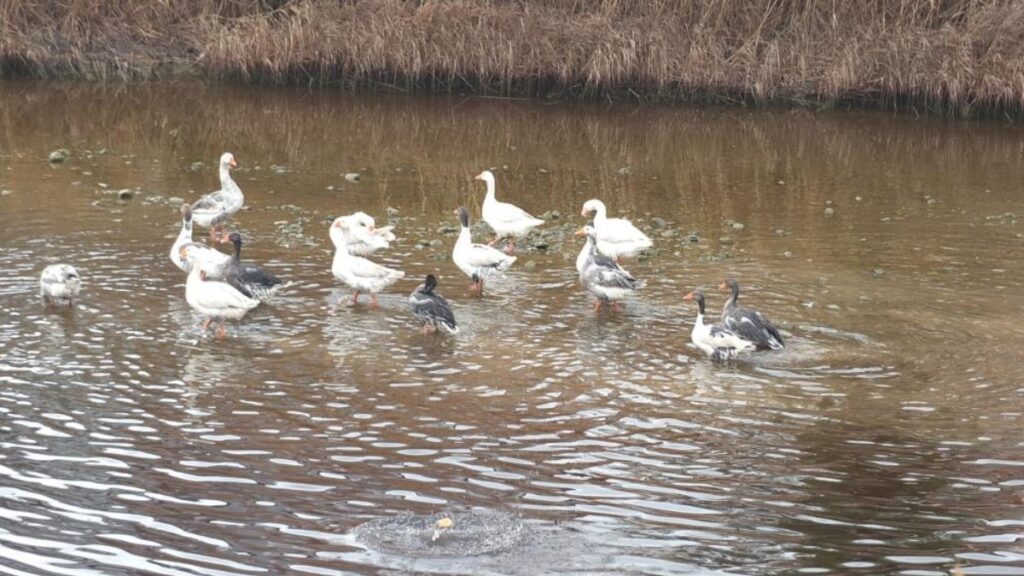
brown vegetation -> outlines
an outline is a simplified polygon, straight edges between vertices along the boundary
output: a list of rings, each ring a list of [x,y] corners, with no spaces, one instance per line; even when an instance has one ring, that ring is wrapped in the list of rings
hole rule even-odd
[[[0,62],[7,73],[134,79],[180,74],[184,71],[261,82],[384,86],[400,90],[452,91],[507,96],[633,97],[638,99],[707,100],[761,103],[784,101],[823,104],[861,102],[901,108],[924,108],[954,115],[1018,113],[1024,110],[1024,2],[1013,0],[251,0],[0,0]]]

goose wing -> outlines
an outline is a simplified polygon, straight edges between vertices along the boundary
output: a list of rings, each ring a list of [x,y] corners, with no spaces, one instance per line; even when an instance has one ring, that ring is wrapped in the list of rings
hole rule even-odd
[[[199,306],[211,309],[242,309],[247,310],[255,307],[260,302],[247,296],[234,287],[224,282],[216,281],[205,281],[200,285],[200,289],[196,291],[194,297],[196,302]]]
[[[783,347],[783,341],[777,329],[758,311],[736,308],[724,320],[724,326],[740,337],[761,347],[776,349]]]
[[[477,268],[499,268],[506,267],[512,263],[516,258],[508,255],[490,246],[479,244],[472,244],[469,249],[465,251],[465,261],[470,267]]]

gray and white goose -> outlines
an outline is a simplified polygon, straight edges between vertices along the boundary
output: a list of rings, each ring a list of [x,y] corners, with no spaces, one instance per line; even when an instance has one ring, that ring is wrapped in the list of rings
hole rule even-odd
[[[73,266],[66,264],[55,264],[46,267],[40,277],[40,294],[46,304],[52,304],[70,307],[74,305],[74,299],[79,295],[81,288],[81,277]]]
[[[683,296],[683,301],[696,301],[698,308],[698,314],[691,335],[691,340],[695,346],[705,353],[714,361],[723,361],[735,358],[741,353],[755,349],[755,344],[721,325],[705,323],[705,295],[699,288]]]
[[[183,204],[180,209],[182,218],[181,229],[170,251],[170,260],[180,269],[186,273],[190,272],[192,262],[198,262],[201,267],[209,271],[223,266],[231,259],[229,255],[193,240],[193,218],[192,207],[188,204]],[[189,246],[191,258],[184,259],[180,257],[180,249],[185,246]]]
[[[719,286],[720,290],[728,290],[732,293],[723,307],[721,318],[723,325],[744,339],[753,342],[758,350],[778,350],[783,348],[785,344],[781,335],[776,327],[758,311],[753,309],[742,307],[738,304],[739,292],[739,284],[732,278],[726,278]]]
[[[226,152],[220,157],[219,166],[220,189],[203,196],[191,205],[193,216],[193,220],[198,226],[210,228],[210,235],[211,241],[219,241],[226,237],[224,230],[224,224],[230,217],[241,209],[244,203],[244,196],[240,188],[232,178],[230,172],[237,164],[232,153]]]
[[[603,306],[611,302],[615,308],[619,309],[619,301],[631,295],[637,290],[645,286],[645,282],[634,277],[611,258],[599,253],[597,246],[595,229],[588,225],[576,231],[576,236],[587,236],[587,242],[584,248],[586,252],[585,256],[581,253],[582,261],[578,257],[577,264],[581,284],[592,294],[598,298],[594,308],[595,313],[600,311]]]
[[[468,210],[464,207],[459,207],[455,212],[459,219],[461,226],[461,230],[453,250],[452,257],[453,261],[473,282],[471,289],[478,294],[482,295],[485,280],[497,273],[507,271],[517,258],[506,254],[490,246],[473,243],[470,229]]]
[[[242,240],[240,233],[232,232],[226,240],[234,244],[234,252],[223,265],[219,267],[218,273],[211,279],[221,279],[234,287],[246,296],[264,302],[271,298],[284,284],[282,280],[259,267],[251,264],[243,264],[240,259]]]
[[[410,295],[408,300],[410,308],[415,317],[423,322],[422,334],[435,333],[442,330],[450,334],[457,334],[459,330],[453,313],[447,301],[440,295],[436,293],[437,279],[433,274],[428,274],[423,284],[419,285]]]

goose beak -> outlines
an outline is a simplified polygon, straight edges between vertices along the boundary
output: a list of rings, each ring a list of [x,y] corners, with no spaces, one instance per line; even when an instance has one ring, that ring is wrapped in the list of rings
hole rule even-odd
[[[720,284],[719,287],[720,290],[726,290],[728,287],[727,282],[723,280]]]
[[[587,216],[589,212],[588,210],[584,208],[584,209],[581,210],[581,216],[585,217]]]
[[[586,236],[586,232],[584,228],[581,228],[576,231],[575,230],[574,236],[579,237],[581,237]]]
[[[683,297],[684,302],[685,301],[692,301],[694,298],[694,294],[695,293],[691,292],[687,294]]]
[[[338,220],[337,220],[332,223],[331,228],[342,228],[342,221]]]
[[[369,228],[368,229],[371,234],[374,234],[376,230],[375,225],[371,225],[367,227]]]
[[[237,168],[237,162],[232,158],[229,162],[229,166],[232,168]]]
[[[482,180],[484,179],[483,174],[482,172],[474,177],[475,180]]]

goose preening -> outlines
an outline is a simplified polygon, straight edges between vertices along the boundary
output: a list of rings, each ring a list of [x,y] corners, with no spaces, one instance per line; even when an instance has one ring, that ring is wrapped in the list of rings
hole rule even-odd
[[[232,232],[225,241],[230,241],[234,246],[234,252],[219,269],[219,278],[231,285],[248,297],[263,301],[272,297],[275,292],[283,286],[283,281],[271,274],[254,265],[241,263],[240,256],[242,245],[242,239],[240,233]]]
[[[636,279],[611,258],[603,255],[598,252],[595,239],[596,231],[592,226],[585,226],[576,232],[576,236],[587,236],[587,242],[584,248],[586,254],[580,267],[578,258],[579,281],[592,294],[598,298],[594,308],[595,313],[599,312],[602,306],[611,302],[615,308],[619,309],[619,301],[627,297],[645,285],[644,281]]]
[[[484,281],[497,272],[507,271],[517,258],[506,254],[490,246],[473,243],[469,226],[469,216],[466,207],[459,207],[455,212],[459,219],[461,226],[461,230],[453,249],[452,258],[454,262],[473,282],[471,289],[482,296]]]
[[[391,242],[395,241],[396,237],[393,231],[394,225],[376,228],[374,218],[363,212],[357,212],[346,216],[339,217],[339,219],[344,218],[348,225],[342,229],[346,237],[346,246],[349,253],[358,256],[367,256],[378,250],[389,248]]]
[[[731,294],[722,309],[721,318],[723,325],[745,339],[754,343],[758,350],[778,350],[784,348],[784,342],[782,336],[774,325],[758,311],[744,307],[738,306],[739,290],[739,284],[732,278],[728,278],[719,285],[720,290],[730,290]]]
[[[350,286],[354,291],[350,304],[355,305],[361,292],[369,293],[373,307],[379,306],[376,294],[403,277],[405,272],[391,269],[373,262],[365,258],[350,253],[348,246],[349,238],[356,227],[362,227],[346,217],[339,217],[332,223],[329,234],[336,250],[331,270],[335,278]]]
[[[544,220],[536,218],[514,204],[498,201],[495,197],[495,179],[492,172],[485,170],[476,176],[475,179],[484,181],[486,185],[486,195],[482,207],[482,219],[494,230],[496,235],[490,245],[494,245],[503,238],[509,238],[509,242],[506,248],[507,253],[515,250],[515,240],[526,236],[535,228],[543,224]]]
[[[189,273],[192,260],[199,262],[203,268],[209,270],[221,267],[231,259],[230,255],[221,252],[215,249],[193,241],[192,222],[193,215],[191,206],[187,204],[181,205],[182,224],[181,229],[170,251],[170,259],[181,271]],[[180,256],[180,249],[186,245],[190,246],[190,253],[193,258],[183,260]]]
[[[691,341],[713,360],[725,361],[736,357],[741,353],[755,349],[755,344],[745,339],[727,328],[717,324],[708,324],[704,323],[705,311],[705,296],[700,289],[690,292],[682,298],[686,301],[697,301],[698,313],[691,335]]]
[[[219,190],[205,195],[192,204],[193,221],[199,226],[210,228],[210,235],[211,241],[218,241],[224,238],[224,224],[228,218],[240,210],[244,203],[244,196],[240,188],[231,177],[230,171],[238,165],[230,152],[226,152],[220,157],[219,166],[219,175],[221,186]]]
[[[209,279],[206,273],[190,253],[193,248],[187,245],[180,248],[179,257],[184,260],[194,260],[189,266],[190,270],[186,283],[186,302],[195,310],[206,318],[202,326],[204,332],[213,320],[221,320],[216,335],[220,339],[226,335],[225,320],[239,320],[261,303],[257,300],[246,296],[236,288],[225,282]]]
[[[410,295],[408,300],[410,308],[415,317],[423,322],[422,334],[436,333],[440,329],[451,334],[455,334],[459,331],[452,311],[447,301],[434,291],[437,284],[437,278],[432,274],[427,274],[424,283],[418,286]]]
[[[46,267],[43,271],[40,278],[40,294],[45,304],[55,304],[69,307],[74,305],[74,299],[81,291],[81,279],[79,274],[73,266],[66,264],[55,264]]]
[[[649,237],[634,226],[629,220],[621,218],[608,218],[605,204],[601,200],[591,199],[584,203],[581,213],[585,217],[593,213],[593,226],[596,231],[596,247],[600,253],[617,261],[623,257],[631,257],[654,245]]]

